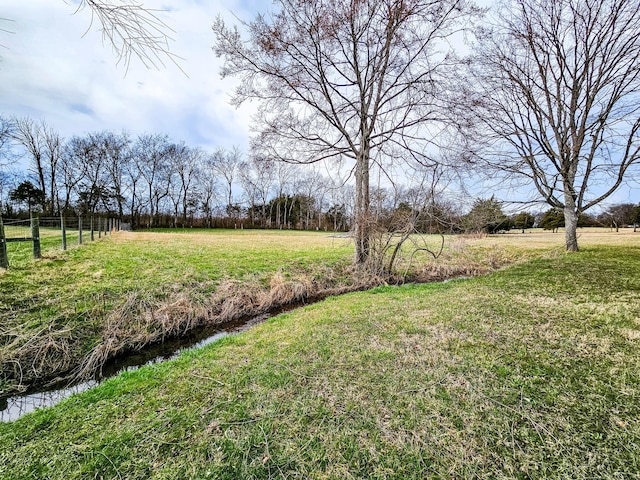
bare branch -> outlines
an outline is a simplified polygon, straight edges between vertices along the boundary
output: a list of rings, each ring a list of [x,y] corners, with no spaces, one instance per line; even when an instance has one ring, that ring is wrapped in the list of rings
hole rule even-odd
[[[81,0],[77,12],[88,7],[91,11],[91,23],[87,30],[88,32],[96,21],[100,26],[104,42],[111,45],[118,58],[117,64],[123,63],[128,72],[132,57],[136,57],[148,68],[164,68],[167,60],[175,65],[184,73],[178,64],[179,57],[170,51],[169,45],[174,39],[168,34],[173,31],[158,15],[159,11],[143,7],[142,3],[137,3],[132,0],[117,0],[117,2],[104,0]]]

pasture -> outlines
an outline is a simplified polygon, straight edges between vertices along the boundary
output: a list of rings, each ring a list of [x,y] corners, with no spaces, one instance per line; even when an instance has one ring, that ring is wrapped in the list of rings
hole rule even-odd
[[[33,260],[29,243],[9,243],[10,270],[0,270],[0,358],[1,362],[0,391],[9,392],[65,375],[89,375],[110,357],[142,348],[147,344],[182,335],[190,329],[259,314],[291,303],[374,286],[379,279],[368,279],[350,266],[352,245],[348,237],[316,232],[246,230],[177,230],[142,232],[120,232],[80,246],[69,241],[69,250],[62,252],[58,230],[45,228],[41,231],[43,259]],[[445,236],[443,254],[435,260],[426,253],[414,258],[411,265],[399,264],[399,268],[420,282],[478,275],[533,256],[556,254],[562,251],[562,233],[531,231],[525,234],[514,233],[484,237]],[[628,229],[616,234],[600,230],[582,231],[584,245],[623,243],[636,238]],[[436,252],[442,240],[439,236],[424,236],[425,242]]]
[[[0,426],[0,478],[464,478],[633,478],[640,475],[640,348],[640,234],[624,232],[583,231],[581,237],[582,253],[567,255],[562,250],[563,235],[541,232],[474,238],[450,237],[442,257],[429,263],[431,273],[461,273],[461,263],[481,274],[511,264],[488,275],[442,283],[381,287],[334,297],[277,317],[245,333],[182,355],[176,360],[121,375],[57,405]],[[186,291],[196,304],[219,291],[224,279],[271,291],[288,282],[301,284],[331,271],[333,287],[347,283],[351,248],[347,240],[324,235],[293,232],[224,232],[172,233],[122,233],[31,265],[37,273],[3,271],[3,305],[13,298],[4,289],[5,281],[13,275],[15,293],[48,283],[47,296],[57,308],[33,316],[32,323],[49,315],[51,328],[76,329],[72,316],[64,317],[63,295],[99,296],[105,289],[112,295],[100,309],[117,309],[118,296],[141,299],[173,299]]]

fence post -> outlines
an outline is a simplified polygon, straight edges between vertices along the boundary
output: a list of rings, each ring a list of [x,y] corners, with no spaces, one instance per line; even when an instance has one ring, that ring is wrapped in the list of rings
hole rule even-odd
[[[63,217],[63,214],[60,215],[61,223],[62,247],[63,251],[66,251],[67,247],[66,229],[64,216]]]
[[[9,267],[7,252],[6,245],[6,239],[2,219],[0,216],[0,267],[5,269]]]
[[[31,216],[31,234],[33,246],[33,258],[37,259],[41,258],[41,248],[39,230],[39,218]]]
[[[90,232],[91,230],[90,236],[90,240],[93,241],[94,241],[94,219],[93,215],[91,215],[90,220]]]
[[[82,218],[80,215],[78,218],[78,244],[81,245],[82,245],[83,241],[82,235],[83,237],[83,231]]]

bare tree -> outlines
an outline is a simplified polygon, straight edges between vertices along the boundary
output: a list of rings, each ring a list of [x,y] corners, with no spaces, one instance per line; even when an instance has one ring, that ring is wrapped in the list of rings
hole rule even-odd
[[[220,148],[213,153],[213,169],[224,178],[225,182],[224,181],[226,192],[226,206],[227,215],[231,216],[233,209],[233,185],[237,175],[241,163],[242,155],[238,147],[235,147],[230,151]]]
[[[201,195],[201,203],[200,205],[205,218],[206,225],[209,229],[212,225],[212,218],[215,205],[214,204],[218,199],[218,193],[219,183],[216,177],[215,158],[215,154],[205,154],[200,160],[199,170],[203,173],[196,178],[199,191]]]
[[[270,160],[262,158],[253,155],[248,162],[244,162],[240,169],[240,181],[248,202],[252,217],[253,223],[255,213],[258,208],[260,209],[260,223],[262,227],[266,227],[267,217],[266,210],[268,201],[274,184],[274,162]]]
[[[43,192],[47,193],[47,183],[46,160],[44,152],[44,140],[40,126],[33,120],[28,117],[15,117],[13,120],[14,127],[13,134],[13,138],[24,150],[29,158],[28,168],[30,173],[34,176],[37,182],[37,188]],[[42,197],[42,207],[43,211],[47,211],[46,198]]]
[[[618,232],[620,227],[624,227],[630,225],[634,225],[634,229],[637,223],[638,217],[638,206],[634,204],[626,203],[622,204],[616,204],[610,206],[597,217],[598,221],[613,228]]]
[[[545,202],[564,211],[567,251],[578,251],[577,222],[582,213],[610,196],[623,182],[640,159],[640,7],[637,0],[510,0],[504,4],[495,24],[481,32],[479,37],[477,63],[473,73],[479,86],[475,92],[465,92],[475,108],[474,126],[483,129],[472,139],[486,138],[493,142],[482,157],[490,165],[508,174],[526,178]]]
[[[166,135],[158,134],[145,134],[139,136],[136,142],[133,158],[136,175],[142,178],[146,192],[146,196],[145,201],[148,208],[149,217],[148,226],[150,227],[154,226],[154,218],[159,212],[161,202],[168,194],[168,177],[169,171],[168,164],[169,140]]]
[[[222,76],[238,76],[241,81],[233,100],[237,105],[248,99],[258,99],[261,104],[257,118],[262,131],[254,143],[267,157],[290,162],[309,163],[344,156],[354,161],[356,199],[355,222],[356,264],[366,264],[369,256],[369,180],[371,159],[384,153],[385,145],[395,145],[409,155],[422,156],[427,148],[428,126],[442,120],[442,111],[438,102],[440,90],[445,86],[441,76],[445,68],[454,60],[439,50],[444,46],[443,40],[459,29],[470,8],[467,0],[315,0],[303,2],[296,0],[277,0],[270,16],[258,16],[254,21],[244,24],[250,35],[248,41],[243,40],[237,28],[228,28],[220,17],[212,26],[216,37],[215,53],[225,59]]]
[[[108,174],[111,192],[117,209],[118,218],[122,219],[124,215],[124,210],[126,201],[125,196],[127,188],[125,181],[125,172],[128,165],[131,160],[131,140],[127,132],[123,132],[119,134],[109,131],[105,131],[99,133],[93,134],[94,139],[100,146],[102,152],[105,157],[105,168]]]
[[[201,161],[204,156],[204,152],[199,148],[191,148],[182,143],[170,145],[168,149],[168,157],[170,172],[169,184],[170,191],[169,196],[174,206],[174,227],[177,227],[178,210],[180,210],[182,227],[186,227],[189,206],[194,204],[193,195],[196,183],[196,177],[201,173],[200,169]]]
[[[70,210],[77,199],[78,186],[82,179],[84,174],[84,170],[83,155],[77,155],[83,151],[78,151],[81,144],[79,137],[73,137],[64,143],[60,160],[57,165],[57,174],[58,196],[61,211],[65,212]]]
[[[109,188],[110,183],[107,168],[107,157],[101,133],[92,133],[85,136],[75,136],[70,139],[65,149],[65,156],[69,156],[73,159],[65,160],[64,164],[75,165],[81,172],[76,184],[77,208],[80,214],[88,213],[92,214],[96,212],[101,205],[103,209],[108,208],[111,199]]]
[[[47,194],[49,201],[50,210],[51,214],[58,214],[60,208],[58,194],[58,188],[56,176],[58,169],[57,165],[62,155],[63,140],[55,130],[43,122],[40,123],[39,132],[42,138],[43,152],[46,162],[46,168],[48,175],[48,181],[49,181]]]
[[[320,219],[326,180],[316,169],[300,172],[300,179],[297,190],[302,194],[303,201],[301,205],[303,218],[303,228],[308,229],[312,228],[311,223],[315,213],[318,218],[318,227],[320,224]]]

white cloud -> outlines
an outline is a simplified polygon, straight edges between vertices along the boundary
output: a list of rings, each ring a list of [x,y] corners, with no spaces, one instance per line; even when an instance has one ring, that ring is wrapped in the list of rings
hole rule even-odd
[[[211,25],[218,14],[234,22],[232,12],[243,18],[250,18],[259,2],[181,0],[172,2],[169,7],[160,0],[143,0],[146,7],[166,11],[158,12],[158,16],[173,29],[171,51],[184,59],[178,63],[188,77],[170,63],[162,70],[149,70],[134,58],[128,70],[122,65],[116,65],[117,57],[108,44],[103,45],[98,25],[91,26],[91,11],[85,10],[74,14],[74,6],[62,0],[4,0],[0,16],[13,20],[3,24],[4,28],[12,30],[15,34],[0,34],[0,44],[5,46],[0,63],[0,114],[28,116],[37,120],[43,119],[64,136],[105,129],[120,130],[125,129],[133,133],[166,133],[174,140],[208,148],[237,145],[245,148],[248,140],[251,105],[237,109],[229,105],[229,96],[233,89],[233,80],[220,80],[219,61],[211,50],[214,40]]]

